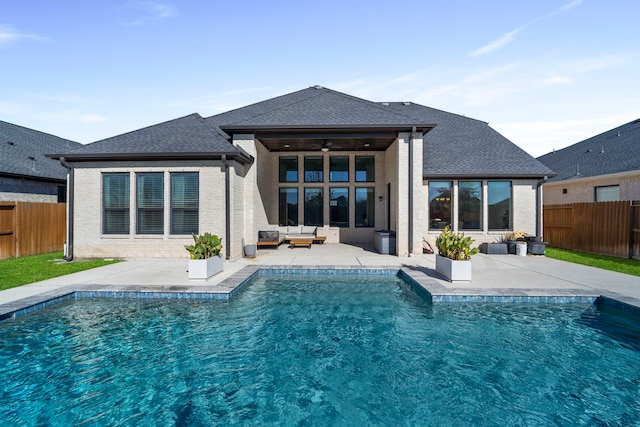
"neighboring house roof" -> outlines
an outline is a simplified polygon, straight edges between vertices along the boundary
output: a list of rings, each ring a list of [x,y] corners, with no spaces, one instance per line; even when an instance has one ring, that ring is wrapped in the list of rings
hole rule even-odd
[[[424,122],[436,123],[436,127],[424,135],[423,165],[425,178],[449,178],[480,177],[488,178],[513,177],[536,177],[553,176],[554,172],[496,131],[485,122],[455,114],[409,102],[393,102],[388,104],[390,108]]]
[[[557,172],[557,176],[549,181],[558,181],[605,175],[633,171],[640,171],[640,118],[631,122],[582,141],[560,150],[545,154],[537,159]]]
[[[83,144],[6,122],[0,120],[0,175],[43,180],[66,181],[67,170],[58,161],[48,158],[46,154],[54,152],[66,152]]]
[[[133,159],[157,159],[161,158],[186,159],[209,158],[224,155],[239,157],[246,161],[251,161],[250,156],[245,152],[232,145],[222,134],[220,130],[208,124],[199,114],[195,113],[190,115],[123,134],[85,145],[70,152],[53,156],[55,158],[63,157],[70,161]]]

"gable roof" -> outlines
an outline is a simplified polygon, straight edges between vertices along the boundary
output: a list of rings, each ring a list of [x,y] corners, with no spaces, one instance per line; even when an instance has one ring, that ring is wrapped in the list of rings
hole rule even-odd
[[[247,162],[251,162],[251,157],[244,151],[232,145],[218,129],[208,123],[198,114],[194,113],[187,116],[154,125],[85,145],[70,152],[53,156],[55,158],[63,157],[70,161],[140,159],[144,160],[168,158],[175,159],[185,159],[218,158],[222,155],[234,156]]]
[[[640,119],[638,119],[560,150],[548,153],[538,158],[542,163],[555,170],[558,174],[552,181],[568,180],[637,170],[640,171]]]
[[[424,122],[436,123],[436,127],[424,135],[423,170],[425,178],[457,178],[476,177],[491,178],[512,177],[533,178],[556,175],[553,171],[493,129],[485,122],[417,104],[409,102],[393,102],[388,104],[391,109]]]
[[[65,181],[67,171],[59,162],[45,156],[53,152],[66,152],[83,144],[38,131],[2,121],[0,121],[0,175],[46,180]]]
[[[254,130],[268,128],[323,128],[397,127],[410,128],[414,126],[431,128],[434,123],[419,123],[416,118],[405,115],[385,107],[381,104],[359,98],[319,86],[314,86],[302,90],[260,102],[228,112],[209,117],[209,121],[224,131]]]

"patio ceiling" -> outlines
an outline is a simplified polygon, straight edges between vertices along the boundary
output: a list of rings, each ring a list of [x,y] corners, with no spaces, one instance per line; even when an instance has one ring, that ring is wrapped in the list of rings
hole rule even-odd
[[[258,140],[271,152],[290,151],[307,151],[311,152],[330,151],[385,151],[397,138],[399,132],[408,132],[412,129],[392,127],[377,127],[379,128],[337,129],[265,129],[253,131],[254,137]],[[234,129],[235,133],[250,133],[245,131]],[[230,130],[225,129],[228,133]]]

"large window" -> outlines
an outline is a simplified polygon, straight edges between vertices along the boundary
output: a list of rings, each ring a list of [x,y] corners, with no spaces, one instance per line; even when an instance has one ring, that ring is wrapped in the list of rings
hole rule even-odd
[[[304,157],[304,182],[323,182],[324,177],[323,172],[323,157]]]
[[[279,195],[279,225],[281,226],[298,225],[298,188],[292,187],[280,188]]]
[[[374,182],[375,178],[374,171],[375,167],[374,156],[355,156],[355,178],[356,182]]]
[[[451,224],[452,200],[452,181],[429,181],[429,207],[430,229],[444,229],[446,225]]]
[[[330,156],[330,182],[349,182],[349,157],[345,156]]]
[[[487,185],[488,211],[488,226],[489,230],[512,230],[512,194],[510,181],[489,181]]]
[[[613,185],[611,186],[603,186],[595,187],[595,202],[612,201],[620,201],[619,189],[619,185]]]
[[[355,188],[355,227],[374,227],[375,204],[374,203],[374,188]]]
[[[309,226],[324,226],[323,215],[323,210],[324,206],[323,199],[323,188],[304,188],[304,225]]]
[[[137,186],[136,190],[137,196],[137,234],[164,234],[164,173],[139,173],[137,176]]]
[[[463,230],[480,230],[482,227],[482,181],[460,181],[458,185],[458,229]]]
[[[279,182],[298,182],[298,157],[280,157],[279,162]]]
[[[191,173],[171,173],[171,234],[198,234],[199,206],[199,177],[197,172]]]
[[[129,173],[107,173],[103,175],[103,223],[102,230],[103,234],[129,234],[130,226],[130,178]]]
[[[330,188],[330,226],[337,227],[349,227],[349,188]]]

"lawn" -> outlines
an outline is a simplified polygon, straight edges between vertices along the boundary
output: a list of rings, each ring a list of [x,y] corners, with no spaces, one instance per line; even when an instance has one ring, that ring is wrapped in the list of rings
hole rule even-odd
[[[82,261],[62,262],[63,252],[54,252],[48,254],[19,258],[13,258],[4,260],[0,260],[0,290],[3,290],[35,282],[65,275],[110,264],[120,262],[117,260],[105,260],[101,259]]]
[[[640,276],[640,261],[602,255],[579,252],[547,247],[545,251],[545,256],[547,257],[574,263],[586,265],[598,268],[627,274]]]

